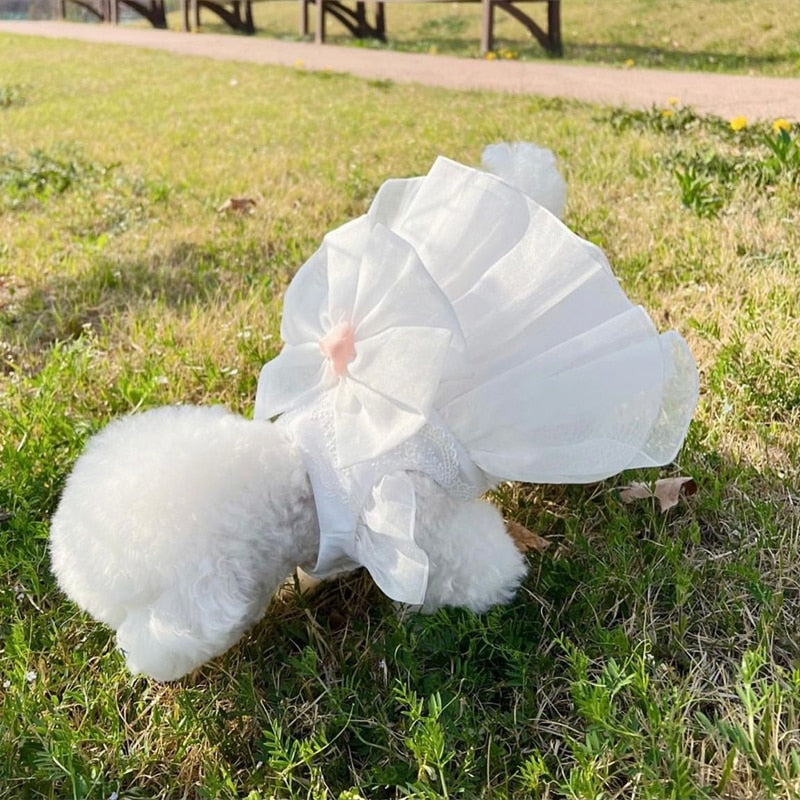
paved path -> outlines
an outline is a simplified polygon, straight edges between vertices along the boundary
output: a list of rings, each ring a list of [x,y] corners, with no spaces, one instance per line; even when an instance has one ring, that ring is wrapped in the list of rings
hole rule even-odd
[[[274,65],[297,66],[300,62],[306,69],[344,72],[363,77],[440,86],[455,89],[477,89],[573,98],[603,104],[643,109],[673,97],[703,113],[713,113],[729,119],[740,114],[750,119],[773,120],[780,117],[800,122],[800,79],[758,77],[568,65],[556,62],[493,61],[395,52],[384,50],[290,42],[228,34],[201,34],[120,26],[44,21],[0,21],[0,32],[168,50],[179,54]]]

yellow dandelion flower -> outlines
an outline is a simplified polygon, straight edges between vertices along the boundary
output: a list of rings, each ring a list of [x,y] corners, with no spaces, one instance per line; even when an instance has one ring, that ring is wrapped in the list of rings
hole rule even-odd
[[[661,111],[661,116],[665,118],[670,118],[674,116],[674,111],[671,109],[665,109]]]
[[[733,118],[730,122],[730,128],[734,131],[740,131],[746,128],[748,124],[747,118],[741,115]]]
[[[678,96],[674,96],[667,98],[667,104],[671,106],[675,106],[679,104],[680,100]]]
[[[493,51],[488,51],[485,55],[486,60],[493,60],[497,59],[497,55],[498,54]]]
[[[502,51],[502,58],[507,60],[511,60],[516,59],[517,55],[514,51],[506,49]]]
[[[628,69],[634,67],[635,63],[634,59],[628,58],[624,63],[624,67]]]
[[[777,118],[772,124],[772,130],[776,133],[783,131],[789,132],[792,127],[791,123],[787,120],[783,118]]]

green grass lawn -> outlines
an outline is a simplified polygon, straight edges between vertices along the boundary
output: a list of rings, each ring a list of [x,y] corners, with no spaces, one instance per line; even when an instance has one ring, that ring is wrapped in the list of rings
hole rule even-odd
[[[800,76],[800,3],[790,0],[598,0],[562,0],[562,28],[565,62],[621,65],[632,62],[639,67],[788,76]],[[479,3],[390,3],[386,6],[387,43],[354,40],[341,24],[331,18],[327,26],[328,41],[333,43],[479,57],[481,9]],[[496,52],[501,58],[548,59],[548,55],[518,22],[499,10],[496,14]],[[253,7],[259,35],[293,39],[299,36],[299,12],[297,2],[256,2]],[[203,10],[201,20],[204,30],[230,31],[215,14]],[[543,3],[526,3],[520,7],[544,27],[547,12]],[[170,16],[170,25],[176,29],[181,25],[178,13]]]
[[[676,107],[632,114],[563,101],[443,90],[81,44],[0,36],[0,798],[65,798],[315,798],[788,798],[800,795],[800,492],[800,159],[795,130],[741,129]],[[128,676],[108,630],[86,618],[58,592],[47,566],[48,521],[66,476],[87,437],[115,415],[170,402],[219,403],[250,415],[259,368],[277,352],[282,289],[328,229],[362,212],[384,179],[424,173],[439,152],[475,164],[486,142],[531,139],[557,152],[570,188],[567,223],[605,248],[624,288],[664,327],[677,327],[690,343],[703,374],[700,406],[678,464],[585,487],[502,485],[496,498],[504,513],[552,542],[545,554],[530,554],[531,574],[513,604],[480,616],[451,609],[426,618],[397,610],[360,573],[329,584],[310,600],[288,593],[230,653],[170,686]],[[665,515],[650,501],[623,505],[617,491],[630,481],[690,475],[699,489]],[[231,195],[258,200],[250,216],[217,212]]]

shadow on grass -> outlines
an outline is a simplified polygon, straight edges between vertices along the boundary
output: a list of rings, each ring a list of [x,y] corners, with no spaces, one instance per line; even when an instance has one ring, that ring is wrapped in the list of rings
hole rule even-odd
[[[431,616],[402,612],[398,615],[364,570],[326,581],[309,597],[288,593],[273,606],[239,649],[238,657],[278,672],[309,647],[330,655],[332,664],[361,658],[377,646],[376,660],[389,660],[426,694],[445,690],[455,679],[470,682],[465,667],[491,673],[493,684],[509,677],[496,675],[500,661],[523,657],[529,667],[553,669],[555,641],[563,635],[595,655],[623,659],[636,639],[648,638],[653,653],[677,675],[688,677],[698,661],[737,662],[743,649],[756,647],[767,636],[776,662],[790,669],[799,655],[794,623],[800,610],[800,593],[794,588],[792,527],[800,522],[782,479],[714,451],[693,448],[703,431],[700,424],[692,429],[684,467],[629,472],[590,486],[503,484],[493,499],[506,516],[527,526],[550,542],[545,553],[528,552],[529,575],[511,604],[478,616],[462,609],[444,609]],[[624,504],[618,491],[633,481],[650,481],[678,470],[694,479],[699,491],[665,514],[653,499]],[[482,639],[487,648],[485,663],[475,655]],[[352,641],[359,631],[367,638],[356,646]]]
[[[263,621],[217,664],[204,668],[190,683],[202,692],[225,692],[239,715],[256,723],[237,740],[227,739],[226,755],[231,766],[249,773],[254,767],[247,754],[279,748],[320,735],[334,738],[324,766],[326,780],[336,793],[359,781],[368,786],[402,785],[415,779],[415,763],[395,732],[409,729],[405,694],[441,699],[443,734],[456,753],[483,752],[487,774],[503,775],[521,747],[552,753],[591,722],[576,705],[576,688],[582,685],[577,664],[594,675],[607,665],[638,663],[649,673],[648,702],[660,711],[650,719],[641,709],[644,701],[618,698],[610,711],[622,715],[615,703],[632,703],[624,712],[634,738],[690,723],[695,709],[713,720],[725,718],[730,703],[718,681],[731,680],[746,652],[768,645],[773,662],[790,670],[798,654],[793,635],[798,599],[790,572],[779,565],[791,556],[785,530],[787,508],[784,488],[756,470],[699,448],[688,471],[699,482],[700,492],[664,516],[652,502],[624,505],[615,490],[631,478],[649,480],[653,474],[624,475],[591,487],[518,486],[497,501],[510,516],[545,534],[552,544],[545,554],[529,554],[530,575],[512,603],[478,616],[462,609],[444,609],[431,616],[396,611],[363,570],[325,583],[309,598],[290,594],[272,605]],[[482,776],[465,769],[459,778],[474,797],[480,793]],[[280,730],[281,742],[263,733],[274,723]],[[748,543],[746,531],[758,531],[758,547]],[[492,736],[497,752],[484,749],[487,736]]]
[[[214,242],[181,242],[145,258],[128,262],[101,253],[89,271],[77,276],[49,276],[40,283],[20,290],[0,307],[0,327],[7,342],[13,343],[15,350],[39,353],[54,343],[75,340],[89,329],[98,331],[111,316],[125,312],[132,312],[157,302],[171,308],[184,308],[209,302],[227,289],[231,294],[255,281],[264,282],[283,274],[280,264],[286,261],[259,242],[244,238],[235,244],[238,252],[232,252],[230,241],[219,245]]]
[[[622,64],[631,59],[636,66],[660,68],[671,70],[738,73],[751,71],[773,73],[791,61],[791,54],[769,55],[708,51],[692,51],[666,47],[635,45],[622,42],[598,43],[578,43],[567,40],[564,46],[566,59],[607,64]],[[797,60],[794,72],[800,75],[800,49],[795,54]]]

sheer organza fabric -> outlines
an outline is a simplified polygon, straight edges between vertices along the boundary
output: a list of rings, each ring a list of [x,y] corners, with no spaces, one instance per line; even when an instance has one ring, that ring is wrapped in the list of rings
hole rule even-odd
[[[255,416],[264,420],[282,414],[279,422],[303,450],[314,490],[321,526],[321,549],[315,572],[322,577],[363,564],[390,598],[421,604],[427,580],[427,559],[414,540],[416,500],[408,472],[425,472],[456,497],[476,497],[499,479],[547,483],[584,483],[604,479],[628,468],[658,466],[673,461],[683,441],[697,400],[697,369],[685,341],[675,332],[660,334],[645,311],[628,300],[600,249],[577,236],[528,194],[499,177],[440,157],[425,177],[385,182],[366,215],[329,233],[287,289],[281,333],[286,345],[278,357],[264,366],[259,380]],[[325,343],[340,330],[347,331],[346,360],[327,357]]]

